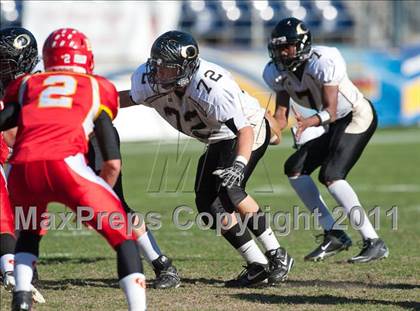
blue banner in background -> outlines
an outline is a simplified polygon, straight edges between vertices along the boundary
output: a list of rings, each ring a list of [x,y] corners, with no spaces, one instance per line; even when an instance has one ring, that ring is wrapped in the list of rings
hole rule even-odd
[[[340,49],[347,62],[349,75],[354,84],[361,90],[364,95],[372,101],[377,111],[379,120],[379,126],[413,125],[420,123],[420,46],[415,46],[402,49],[395,53],[387,51],[357,50],[351,48],[341,47]]]
[[[365,96],[371,100],[377,110],[380,127],[401,126],[410,126],[420,124],[420,45],[391,50],[391,49],[381,50],[369,48],[365,49],[351,47],[347,45],[338,46],[346,61],[349,77]],[[265,84],[262,78],[262,71],[269,59],[266,49],[261,48],[247,51],[228,48],[215,48],[207,46],[200,51],[204,58],[214,62],[247,79],[260,87],[261,91],[271,92]],[[329,46],[336,46],[331,44],[325,44]]]

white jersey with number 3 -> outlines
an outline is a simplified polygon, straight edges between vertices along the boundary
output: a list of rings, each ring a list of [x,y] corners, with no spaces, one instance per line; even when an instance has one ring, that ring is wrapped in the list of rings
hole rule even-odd
[[[322,92],[322,87],[325,85],[338,86],[337,120],[342,118],[352,111],[354,112],[364,108],[358,106],[368,105],[367,101],[363,99],[363,95],[350,80],[347,74],[346,65],[341,53],[336,48],[323,46],[317,46],[312,49],[310,58],[306,64],[303,73],[301,82],[293,73],[286,70],[279,70],[273,62],[269,62],[264,69],[263,77],[268,86],[275,92],[286,91],[296,104],[319,111],[323,109]]]
[[[254,150],[259,147],[265,138],[264,115],[264,110],[255,99],[242,90],[234,80],[230,73],[218,65],[200,59],[200,64],[185,92],[181,98],[173,92],[165,94],[158,94],[154,92],[149,84],[146,74],[146,65],[142,64],[132,75],[130,96],[135,103],[145,105],[154,109],[169,123],[176,129],[191,137],[210,144],[237,137],[231,129],[233,125],[235,131],[247,126],[252,126],[254,130]],[[229,128],[226,123],[230,124]]]

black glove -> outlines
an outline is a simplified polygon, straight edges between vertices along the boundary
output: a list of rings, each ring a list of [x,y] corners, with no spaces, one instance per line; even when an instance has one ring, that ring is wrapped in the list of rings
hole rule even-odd
[[[244,177],[244,170],[246,166],[243,162],[235,160],[232,166],[224,169],[220,169],[213,172],[213,174],[217,176],[222,179],[223,179],[222,186],[229,188],[230,188],[235,185],[240,186],[242,181]]]

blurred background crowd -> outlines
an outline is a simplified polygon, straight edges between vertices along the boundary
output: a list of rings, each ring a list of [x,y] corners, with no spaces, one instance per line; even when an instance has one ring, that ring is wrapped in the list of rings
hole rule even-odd
[[[377,1],[309,0],[305,1],[251,0],[224,1],[214,0],[154,1],[9,1],[1,0],[1,27],[14,26],[24,26],[33,32],[41,49],[43,41],[51,31],[60,27],[75,27],[86,33],[92,42],[97,63],[97,71],[114,80],[119,88],[129,88],[129,74],[141,63],[147,59],[153,39],[168,29],[181,29],[192,33],[200,43],[202,56],[225,67],[233,72],[241,84],[251,85],[250,93],[269,92],[260,76],[269,56],[266,50],[267,40],[275,24],[284,17],[293,16],[303,20],[312,32],[313,44],[336,45],[343,54],[348,64],[348,71],[352,80],[374,104],[379,114],[380,126],[411,126],[420,124],[420,5],[415,1]],[[127,133],[122,130],[123,139],[149,138]]]

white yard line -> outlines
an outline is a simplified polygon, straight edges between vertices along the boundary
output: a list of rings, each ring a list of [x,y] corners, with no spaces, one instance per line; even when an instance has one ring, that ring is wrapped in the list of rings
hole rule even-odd
[[[97,233],[93,230],[77,230],[65,231],[61,231],[51,230],[52,235],[53,235],[56,237],[73,237],[86,236],[90,236],[94,234],[94,233],[96,234]]]
[[[41,261],[43,259],[50,258],[61,257],[68,258],[73,256],[73,253],[59,253],[61,252],[55,253],[50,253],[44,252],[40,254]]]
[[[355,184],[354,188],[356,192],[368,192],[391,193],[420,193],[420,184],[393,184],[377,185],[359,184]],[[253,188],[249,188],[248,191],[249,193],[258,194],[264,196],[282,196],[295,195],[295,193],[291,187],[284,186],[280,185],[272,185],[266,184]],[[321,195],[328,195],[328,192],[323,188],[325,187],[320,187]]]

